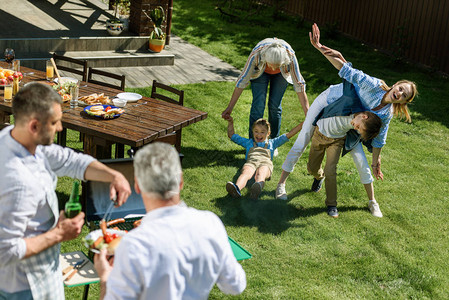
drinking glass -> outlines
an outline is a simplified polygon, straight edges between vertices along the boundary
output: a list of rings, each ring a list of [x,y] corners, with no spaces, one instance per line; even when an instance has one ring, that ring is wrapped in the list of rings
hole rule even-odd
[[[10,69],[12,68],[12,63],[15,57],[15,53],[13,49],[11,48],[6,48],[4,52],[4,56],[5,60],[8,64]]]
[[[78,85],[75,85],[70,87],[70,108],[74,108],[78,106],[78,103],[79,89]]]
[[[8,83],[4,85],[4,101],[7,102],[12,102],[13,87],[11,83]]]
[[[13,71],[16,72],[20,72],[20,60],[16,59],[13,62]]]
[[[46,63],[46,79],[47,81],[51,81],[53,79],[54,75],[54,68],[52,63],[51,60],[47,60]]]

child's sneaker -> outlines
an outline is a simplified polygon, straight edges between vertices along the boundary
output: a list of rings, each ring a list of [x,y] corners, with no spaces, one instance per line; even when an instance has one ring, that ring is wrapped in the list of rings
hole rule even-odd
[[[276,199],[285,200],[287,200],[287,196],[285,188],[285,184],[278,184],[277,188],[276,189],[275,195]]]
[[[369,206],[370,211],[373,216],[381,218],[383,215],[376,200],[369,200],[368,206]]]
[[[321,190],[322,186],[323,179],[319,180],[314,178],[313,185],[312,183],[311,191],[315,192],[319,192]]]
[[[263,186],[262,187],[263,183],[261,182],[256,182],[251,186],[250,191],[250,199],[253,200],[257,200],[262,190]]]
[[[337,218],[339,216],[338,211],[336,206],[328,206],[327,213],[330,217]]]
[[[232,197],[237,198],[241,197],[241,193],[239,187],[237,186],[232,182],[227,182],[226,187],[227,192],[228,192]]]

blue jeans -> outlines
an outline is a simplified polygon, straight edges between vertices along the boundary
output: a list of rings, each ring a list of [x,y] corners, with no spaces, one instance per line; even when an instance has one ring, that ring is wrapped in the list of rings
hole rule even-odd
[[[274,138],[279,135],[281,122],[282,109],[281,104],[283,96],[287,87],[288,83],[282,75],[281,73],[275,74],[262,73],[262,75],[258,78],[251,80],[251,86],[253,98],[250,114],[249,138],[253,138],[252,129],[253,123],[260,118],[263,118],[265,107],[268,85],[270,84],[268,103],[268,120],[271,126],[271,133],[270,138]]]

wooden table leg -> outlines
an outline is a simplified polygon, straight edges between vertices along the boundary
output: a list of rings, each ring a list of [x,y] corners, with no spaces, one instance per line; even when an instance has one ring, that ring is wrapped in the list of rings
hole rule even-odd
[[[0,111],[0,129],[1,129],[11,124],[10,118],[11,114],[6,112]]]
[[[124,158],[124,144],[118,143],[116,143],[115,156],[115,158]]]
[[[85,134],[84,133],[83,141],[84,139],[83,146],[85,155],[86,154],[88,154],[98,159],[110,159],[111,157],[111,148],[112,144],[108,141]]]
[[[67,129],[65,128],[64,127],[62,131],[57,133],[57,144],[58,144],[64,147],[66,146],[67,134]]]

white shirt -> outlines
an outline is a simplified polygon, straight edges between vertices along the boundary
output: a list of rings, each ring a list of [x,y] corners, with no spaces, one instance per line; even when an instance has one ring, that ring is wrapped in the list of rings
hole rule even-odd
[[[10,126],[0,131],[0,164],[1,168],[0,177],[0,290],[11,293],[30,289],[26,275],[19,263],[26,253],[26,246],[24,238],[39,235],[51,229],[59,215],[54,216],[47,200],[50,192],[54,194],[57,182],[57,176],[69,176],[74,178],[83,179],[84,173],[87,167],[94,159],[89,156],[77,153],[70,149],[56,145],[44,146],[38,146],[34,155],[11,137],[10,132],[14,126]]]
[[[353,113],[352,115],[348,116],[338,116],[319,119],[317,122],[318,130],[325,136],[331,138],[340,138],[344,137],[349,130],[354,128],[351,122],[354,117]]]
[[[243,269],[234,256],[223,224],[219,218],[211,212],[176,205],[157,209],[147,213],[139,227],[133,230],[124,237],[116,250],[113,269],[108,279],[105,299],[207,299],[210,292],[215,283],[225,294],[240,294],[246,287],[246,276]]]

